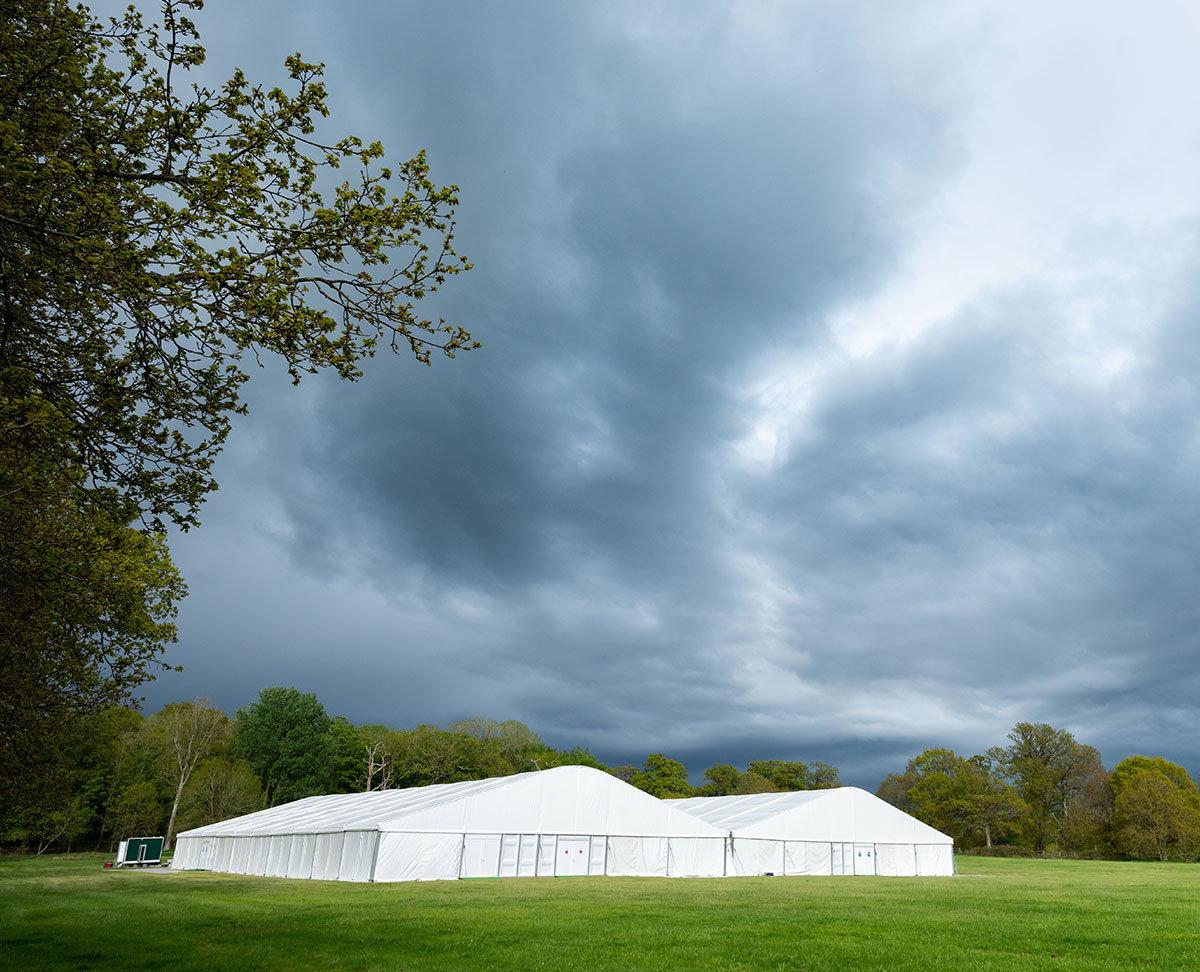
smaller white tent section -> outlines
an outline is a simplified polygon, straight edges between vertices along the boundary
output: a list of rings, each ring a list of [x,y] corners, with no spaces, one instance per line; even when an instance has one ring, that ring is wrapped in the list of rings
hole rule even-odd
[[[948,876],[954,874],[953,839],[858,787],[718,797],[702,797],[665,801],[715,826],[729,836],[726,867],[727,874],[930,876]]]
[[[173,867],[247,874],[352,881],[398,881],[493,877],[527,877],[605,875],[717,876],[724,874],[724,832],[599,770],[571,766],[492,779],[367,793],[312,797],[179,834]]]

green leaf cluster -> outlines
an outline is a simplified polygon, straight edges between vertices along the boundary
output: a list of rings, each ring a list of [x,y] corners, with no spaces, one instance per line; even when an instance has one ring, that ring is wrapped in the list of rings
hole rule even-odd
[[[629,781],[632,785],[658,798],[667,799],[689,797],[695,793],[688,780],[686,769],[683,764],[660,753],[648,755],[641,770],[635,773]]]
[[[318,130],[328,112],[321,66],[291,55],[286,62],[292,90],[252,85],[240,71],[218,88],[185,81],[205,56],[190,14],[200,0],[164,0],[161,23],[147,24],[134,9],[107,25],[59,0],[10,0],[0,16],[0,393],[7,427],[56,425],[54,449],[86,470],[89,487],[111,486],[128,508],[156,523],[164,516],[194,526],[199,503],[215,486],[211,466],[238,411],[247,362],[279,355],[293,378],[327,368],[351,380],[381,343],[428,363],[435,349],[450,355],[478,344],[460,327],[419,317],[414,304],[470,265],[453,248],[457,187],[433,184],[424,152],[394,168],[384,164],[383,146],[352,137],[323,141]],[[329,174],[348,165],[357,172],[339,184]]]
[[[9,448],[13,440],[0,437],[0,654],[0,801],[23,799],[52,785],[56,754],[70,744],[76,726],[85,715],[130,702],[137,687],[165,667],[159,658],[164,645],[175,640],[175,605],[187,588],[170,560],[163,537],[137,528],[111,503],[89,501],[95,494],[79,487],[83,472],[70,464],[55,465],[38,453]]]
[[[247,762],[263,783],[268,803],[273,805],[325,793],[337,749],[331,730],[332,721],[315,695],[300,692],[294,688],[272,687],[261,690],[258,701],[239,710],[235,720],[232,753]]]

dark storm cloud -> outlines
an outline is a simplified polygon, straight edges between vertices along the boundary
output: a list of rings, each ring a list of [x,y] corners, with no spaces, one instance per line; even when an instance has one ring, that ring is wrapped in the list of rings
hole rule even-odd
[[[996,286],[930,324],[866,351],[854,351],[831,324],[841,308],[877,293],[899,273],[929,209],[971,160],[961,131],[963,113],[986,85],[971,73],[970,48],[932,5],[906,17],[814,4],[779,10],[741,5],[408,4],[353,7],[336,17],[312,3],[230,10],[207,36],[231,63],[271,59],[261,39],[326,60],[337,125],[382,138],[395,159],[426,146],[435,178],[463,186],[458,245],[478,265],[431,300],[428,312],[465,323],[486,347],[427,370],[403,361],[373,361],[359,385],[254,376],[250,408],[218,470],[223,492],[207,508],[204,528],[173,547],[194,591],[181,616],[189,690],[160,682],[161,700],[202,693],[233,709],[268,684],[296,684],[355,721],[411,725],[480,715],[522,719],[556,745],[586,745],[611,762],[637,762],[656,749],[684,758],[695,774],[710,763],[793,757],[838,763],[849,781],[869,786],[927,745],[982,752],[1020,719],[1066,725],[1112,760],[1123,746],[1189,758],[1187,699],[1194,696],[1196,521],[1195,301],[1184,272],[1146,270],[1161,241],[1116,229],[1082,229],[1066,258],[1090,272]]]
[[[598,25],[593,15],[544,17],[536,6],[513,18],[511,11],[409,24],[437,57],[394,66],[436,91],[450,75],[474,97],[439,104],[450,116],[424,117],[431,132],[449,131],[454,154],[442,164],[466,185],[491,184],[510,203],[485,226],[479,213],[464,217],[463,244],[481,265],[448,301],[486,340],[486,361],[464,361],[430,382],[406,377],[386,386],[376,371],[365,394],[328,391],[326,424],[313,432],[309,464],[344,505],[368,511],[364,530],[389,536],[396,553],[459,572],[479,571],[498,584],[561,574],[584,546],[624,570],[653,576],[706,542],[714,453],[729,423],[728,373],[748,349],[805,339],[833,300],[870,280],[889,259],[888,206],[870,186],[876,167],[937,169],[946,149],[929,119],[913,133],[894,119],[914,113],[902,94],[888,101],[863,64],[810,65],[804,76],[770,84],[749,66],[715,80],[706,72],[722,55],[722,22],[656,43],[623,37],[619,16]],[[528,113],[529,79],[577,112]],[[505,186],[488,166],[497,158],[526,173]],[[512,280],[513,258],[490,259],[501,247],[528,254],[529,264]],[[821,38],[807,38],[810,57],[820,59]],[[478,118],[508,118],[512,125],[476,124]],[[529,213],[557,223],[528,226]],[[562,279],[543,278],[562,264]],[[542,168],[550,182],[529,179]]]

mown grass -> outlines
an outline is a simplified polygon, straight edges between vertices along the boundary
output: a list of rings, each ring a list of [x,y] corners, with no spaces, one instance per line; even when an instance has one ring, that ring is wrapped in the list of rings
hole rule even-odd
[[[0,858],[0,969],[340,970],[726,970],[893,970],[1179,969],[1200,967],[1200,865],[959,858],[961,877],[938,879],[835,878],[637,879],[564,879],[361,885],[189,873],[108,870],[96,859]]]

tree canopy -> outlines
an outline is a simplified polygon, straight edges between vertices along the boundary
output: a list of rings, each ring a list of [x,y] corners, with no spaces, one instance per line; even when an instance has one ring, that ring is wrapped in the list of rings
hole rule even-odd
[[[337,746],[331,731],[332,721],[315,695],[301,692],[292,687],[271,687],[260,690],[258,701],[239,710],[234,723],[233,753],[246,761],[262,781],[269,804],[273,805],[327,792],[334,768]]]
[[[57,759],[75,720],[129,700],[135,688],[161,669],[160,652],[175,639],[175,603],[186,589],[170,559],[162,536],[146,535],[107,507],[72,498],[71,492],[79,477],[78,470],[57,470],[42,457],[7,448],[12,443],[0,433],[0,799],[19,799],[45,789],[57,769]]]
[[[749,762],[747,772],[756,774],[768,780],[780,791],[784,791],[833,788],[841,785],[837,768],[822,762],[815,762],[811,766],[799,761],[762,760]]]
[[[132,691],[155,673],[164,646],[173,639],[175,603],[186,592],[159,533],[167,522],[194,527],[203,498],[217,487],[212,466],[243,404],[239,394],[251,366],[276,358],[294,379],[323,370],[356,380],[362,361],[383,346],[425,362],[479,345],[463,327],[421,317],[416,304],[470,264],[453,249],[457,187],[434,184],[423,151],[392,168],[378,142],[324,136],[327,100],[321,65],[287,57],[288,90],[255,85],[239,71],[218,86],[195,81],[206,56],[191,16],[202,0],[164,0],[154,23],[133,9],[107,23],[65,0],[7,0],[0,8],[0,571],[0,755],[14,780],[31,759],[20,743],[46,736],[71,715],[133,700]]]
[[[629,781],[634,786],[654,796],[665,799],[689,797],[695,792],[688,781],[687,773],[683,764],[660,753],[654,753],[647,757],[641,770],[634,773]]]
[[[164,0],[161,23],[147,25],[134,9],[107,25],[60,0],[15,0],[5,4],[0,46],[0,184],[0,356],[7,432],[20,431],[31,449],[40,444],[87,471],[87,489],[101,489],[147,518],[193,525],[203,495],[215,488],[211,465],[238,411],[247,362],[277,354],[293,377],[327,368],[344,378],[359,378],[359,363],[382,343],[428,362],[434,349],[450,354],[477,344],[463,328],[420,318],[414,304],[470,265],[452,247],[457,188],[434,185],[423,152],[392,170],[379,143],[352,137],[322,141],[317,128],[328,113],[322,67],[293,54],[285,60],[293,91],[252,85],[240,71],[218,88],[184,82],[206,57],[190,13],[201,0]],[[358,170],[352,179],[330,185],[327,175],[347,165]]]
[[[951,749],[927,749],[909,762],[903,775],[891,774],[881,783],[876,795],[955,838],[957,843],[969,845],[979,842],[991,847],[996,839],[1016,831],[1028,812],[1013,787],[998,777],[989,758],[984,756],[960,757]]]
[[[1130,857],[1168,860],[1173,851],[1192,856],[1200,849],[1200,791],[1185,768],[1160,757],[1130,756],[1114,767],[1111,779],[1116,796],[1112,823],[1116,846]]]
[[[1002,774],[1010,780],[1027,809],[1025,822],[1034,847],[1039,852],[1045,851],[1057,823],[1065,819],[1073,803],[1084,793],[1090,776],[1095,772],[1104,773],[1098,754],[1093,747],[1080,744],[1069,731],[1041,723],[1036,724],[1021,722],[1009,732],[1010,746],[993,748],[989,753]]]

